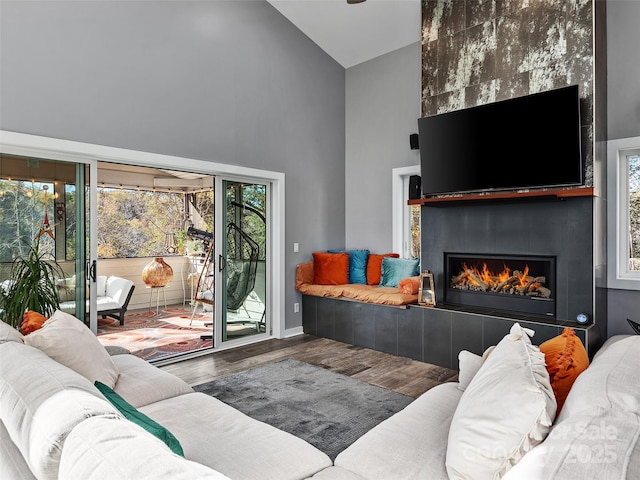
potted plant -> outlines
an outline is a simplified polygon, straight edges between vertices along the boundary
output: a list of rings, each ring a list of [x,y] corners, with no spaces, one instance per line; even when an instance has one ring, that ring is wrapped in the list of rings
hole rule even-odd
[[[22,324],[24,312],[28,310],[38,312],[49,318],[59,307],[60,300],[56,283],[56,279],[65,277],[61,268],[54,259],[46,260],[47,254],[40,251],[38,238],[32,246],[28,246],[27,255],[20,255],[14,259],[10,271],[10,278],[0,290],[0,319],[18,329]]]

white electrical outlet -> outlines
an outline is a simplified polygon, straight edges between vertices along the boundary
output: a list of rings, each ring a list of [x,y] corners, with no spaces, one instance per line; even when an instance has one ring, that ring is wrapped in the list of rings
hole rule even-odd
[[[294,253],[298,253],[299,251],[299,242],[298,244],[297,242],[293,244],[293,251]]]
[[[300,309],[300,305],[297,301],[295,304],[294,302],[294,313],[299,313]]]

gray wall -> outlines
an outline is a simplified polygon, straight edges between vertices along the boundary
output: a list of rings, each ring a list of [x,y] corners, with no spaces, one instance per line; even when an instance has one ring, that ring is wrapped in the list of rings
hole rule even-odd
[[[640,56],[640,46],[637,35],[637,26],[640,21],[640,2],[634,1],[612,0],[607,2],[608,88],[608,140],[640,136]],[[640,323],[640,291],[608,289],[608,336],[623,333],[633,333],[626,320],[628,318]],[[610,193],[609,199],[614,198]]]
[[[392,250],[392,169],[419,164],[418,150],[410,150],[409,135],[417,132],[417,120],[420,115],[420,43],[416,43],[350,68],[346,71],[346,164],[345,169],[346,191],[345,231],[347,248],[366,248],[375,253],[385,253]]]
[[[627,0],[608,0],[607,5],[607,17],[608,73],[607,77],[608,89],[608,140],[640,136],[640,43],[637,32],[640,16],[640,2]]]
[[[265,1],[51,2],[2,1],[0,9],[0,97],[1,105],[0,128],[4,130],[284,172],[286,176],[286,328],[301,326],[301,314],[294,314],[292,304],[298,297],[294,287],[295,265],[310,258],[313,250],[341,245],[345,239],[344,120],[345,70]],[[292,242],[300,242],[300,254],[292,254]]]

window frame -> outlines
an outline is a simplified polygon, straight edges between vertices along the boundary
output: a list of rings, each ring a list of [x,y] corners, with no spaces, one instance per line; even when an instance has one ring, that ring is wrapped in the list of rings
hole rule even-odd
[[[406,167],[392,168],[392,243],[393,251],[400,253],[403,258],[410,258],[411,248],[411,227],[410,214],[411,210],[408,206],[408,202],[409,180],[411,175],[421,175],[420,165],[415,165]]]
[[[628,270],[630,245],[628,226],[629,222],[630,208],[628,199],[629,179],[626,174],[628,167],[627,156],[640,152],[640,136],[608,141],[607,150],[607,183],[608,199],[607,203],[608,245],[608,259],[607,263],[608,277],[608,287],[617,289],[634,290],[640,290],[640,271],[632,271]]]

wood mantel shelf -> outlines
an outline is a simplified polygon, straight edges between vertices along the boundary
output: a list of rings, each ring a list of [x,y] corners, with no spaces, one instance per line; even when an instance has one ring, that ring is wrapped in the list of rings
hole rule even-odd
[[[440,204],[458,202],[478,201],[487,200],[516,199],[533,198],[554,197],[558,199],[573,197],[588,197],[594,195],[594,187],[579,187],[581,188],[536,190],[512,192],[502,192],[475,194],[464,194],[451,196],[429,197],[413,200],[408,200],[408,205]]]

